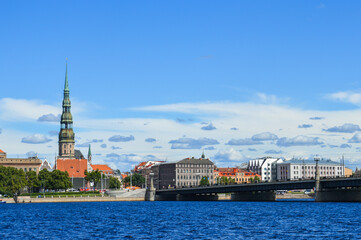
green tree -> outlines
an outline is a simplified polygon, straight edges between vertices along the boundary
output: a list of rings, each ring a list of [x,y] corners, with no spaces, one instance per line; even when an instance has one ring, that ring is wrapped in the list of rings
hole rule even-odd
[[[51,173],[50,183],[51,187],[51,189],[55,190],[62,189],[66,190],[67,189],[72,187],[72,185],[68,172],[64,172],[59,170],[53,170]]]
[[[260,182],[260,178],[257,176],[254,177],[254,182]]]
[[[99,183],[101,179],[102,175],[102,172],[101,171],[97,169],[97,170],[89,172],[86,170],[85,169],[84,173],[86,176],[85,175],[85,180],[89,182],[93,182],[93,187],[94,191],[95,191],[97,183]]]
[[[0,191],[9,195],[12,196],[16,204],[18,201],[18,195],[20,194],[20,190],[24,188],[26,186],[26,182],[25,173],[22,169],[17,169],[13,167],[6,167],[0,166]]]
[[[220,179],[220,183],[222,184],[226,184],[235,183],[235,179],[234,179],[230,177],[227,178],[226,176],[222,176]]]
[[[132,181],[132,186],[136,186],[141,187],[145,182],[145,178],[141,175],[137,173],[136,173],[126,177],[123,180],[123,184],[127,186],[130,186],[130,178]]]
[[[37,175],[35,171],[29,171],[25,173],[26,180],[26,184],[28,192],[31,193],[34,187],[39,187],[39,180]]]
[[[40,186],[45,190],[46,189],[53,189],[52,185],[52,177],[51,172],[50,172],[46,169],[44,169],[39,172],[38,177]]]
[[[109,182],[109,188],[116,188],[116,189],[120,188],[121,184],[121,183],[118,179],[118,178],[111,176],[110,175]]]
[[[202,186],[208,186],[209,184],[209,182],[208,177],[205,176],[204,175],[200,181],[199,185]]]

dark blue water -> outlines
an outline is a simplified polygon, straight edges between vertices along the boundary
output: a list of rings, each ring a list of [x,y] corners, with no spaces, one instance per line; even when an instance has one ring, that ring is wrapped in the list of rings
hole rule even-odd
[[[120,239],[124,238],[143,239],[361,239],[361,203],[326,203],[304,202],[199,202],[104,202],[100,203],[54,203],[32,204],[0,204],[0,239]]]

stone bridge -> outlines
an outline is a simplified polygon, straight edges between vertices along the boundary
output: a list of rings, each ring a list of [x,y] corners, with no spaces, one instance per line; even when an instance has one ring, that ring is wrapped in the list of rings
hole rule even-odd
[[[312,189],[317,186],[317,180],[301,180],[299,181],[271,182],[267,182],[248,184],[218,185],[203,187],[180,188],[168,189],[154,190],[154,200],[165,200],[174,201],[178,200],[203,201],[211,201],[218,200],[218,193],[231,193],[233,201],[275,201],[276,197],[276,190]],[[361,178],[335,178],[333,179],[325,179],[319,180],[319,187],[316,189],[315,200],[322,202],[327,201],[348,202],[361,201]]]

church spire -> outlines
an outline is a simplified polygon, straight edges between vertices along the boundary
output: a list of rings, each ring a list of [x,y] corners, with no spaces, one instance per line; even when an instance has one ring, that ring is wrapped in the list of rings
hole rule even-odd
[[[91,146],[89,143],[88,156],[88,160],[89,164],[92,164],[92,157],[91,150]]]
[[[66,69],[65,78],[65,82],[64,91],[69,91],[68,80],[67,65],[67,60],[66,63]]]
[[[73,121],[71,111],[71,102],[69,96],[70,91],[69,90],[68,78],[67,67],[67,62],[66,64],[65,82],[64,89],[64,96],[62,104],[61,127],[59,135],[59,157],[68,158],[74,158],[74,144],[75,144],[73,128]]]

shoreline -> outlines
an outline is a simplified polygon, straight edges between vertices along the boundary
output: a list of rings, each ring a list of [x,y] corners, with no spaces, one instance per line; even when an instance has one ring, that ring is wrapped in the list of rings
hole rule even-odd
[[[145,197],[115,197],[105,196],[103,197],[55,197],[41,198],[19,197],[19,203],[49,203],[70,202],[124,202],[135,201],[133,202],[145,201]],[[314,198],[306,194],[285,194],[283,195],[276,195],[276,200],[281,199],[312,199]],[[218,201],[231,201],[231,195],[227,194],[220,194]],[[11,198],[2,198],[7,202],[5,203],[13,204],[16,202]]]

